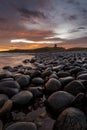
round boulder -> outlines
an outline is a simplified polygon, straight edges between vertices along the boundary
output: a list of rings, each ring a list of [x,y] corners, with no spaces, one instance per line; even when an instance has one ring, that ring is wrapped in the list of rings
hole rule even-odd
[[[78,74],[77,79],[83,80],[87,80],[87,73],[84,73],[79,75]]]
[[[37,130],[37,128],[35,124],[31,122],[19,122],[15,123],[7,127],[5,130]]]
[[[86,122],[86,118],[83,112],[78,109],[74,108],[68,108],[64,110],[57,119],[55,123],[54,124],[53,130],[86,130],[87,129],[86,126],[87,128]]]
[[[33,98],[33,94],[31,92],[27,91],[22,91],[12,97],[13,105],[18,108],[23,107],[27,105],[31,105]]]
[[[61,82],[58,80],[54,78],[50,78],[45,85],[45,90],[46,94],[51,94],[57,91],[61,90]]]
[[[85,93],[83,92],[85,92],[85,88],[83,84],[78,80],[75,80],[71,82],[64,87],[64,91],[66,91],[74,95],[76,95],[81,92]]]
[[[74,77],[70,76],[62,78],[59,79],[60,83],[61,81],[62,86],[64,86],[68,84],[69,83],[74,80]]]
[[[18,93],[20,88],[20,85],[15,81],[3,81],[1,82],[0,83],[0,93],[6,94],[10,97]]]
[[[57,118],[60,113],[61,112],[67,107],[69,106],[74,98],[75,97],[71,94],[67,92],[61,91],[57,91],[59,92],[56,92],[51,95],[50,96],[47,100],[45,104],[46,106],[46,110],[48,114],[49,115],[53,118]]]
[[[44,80],[42,78],[38,77],[37,78],[33,78],[32,81],[33,84],[38,85],[43,85],[44,84]]]
[[[60,71],[57,73],[58,77],[61,77],[59,78],[70,76],[70,73],[66,71]]]
[[[11,111],[13,104],[12,100],[7,100],[4,104],[0,109],[0,118],[3,117],[5,117],[5,114],[9,113]]]
[[[4,103],[8,100],[8,96],[4,94],[0,94],[0,107],[2,107]]]
[[[23,75],[19,76],[16,80],[19,84],[21,88],[24,88],[28,86],[30,81],[30,78],[26,75]]]

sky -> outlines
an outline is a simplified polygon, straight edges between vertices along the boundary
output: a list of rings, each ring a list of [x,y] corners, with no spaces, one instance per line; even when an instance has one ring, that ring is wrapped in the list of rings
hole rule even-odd
[[[54,46],[54,44],[56,44],[60,47],[70,48],[73,47],[87,47],[87,0],[0,0],[0,51],[4,50],[15,49],[30,49],[43,47],[48,46]]]

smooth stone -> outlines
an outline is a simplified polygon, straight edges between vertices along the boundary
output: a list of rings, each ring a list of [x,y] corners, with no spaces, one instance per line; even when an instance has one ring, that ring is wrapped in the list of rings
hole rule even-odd
[[[44,80],[42,78],[38,77],[37,78],[33,78],[32,81],[33,84],[38,85],[43,85],[44,84]]]
[[[36,58],[32,58],[30,61],[30,63],[34,63],[36,60]]]
[[[81,92],[85,93],[85,88],[83,84],[78,80],[75,80],[71,82],[64,87],[64,91],[66,91],[74,95],[76,95]]]
[[[79,75],[86,74],[87,74],[87,70],[83,70],[85,71],[81,71],[77,73],[77,78]]]
[[[52,74],[52,70],[44,70],[46,71],[42,72],[41,77],[45,78],[46,76],[50,76]]]
[[[87,92],[87,80],[80,80],[84,86],[85,88],[85,92]]]
[[[52,94],[54,92],[61,90],[61,82],[58,80],[54,78],[50,78],[46,83],[45,86],[45,90],[46,94]]]
[[[12,100],[7,100],[4,104],[0,109],[0,118],[4,117],[5,115],[6,114],[10,112],[12,108],[13,104]]]
[[[0,80],[4,79],[5,78],[11,78],[12,76],[10,72],[5,72],[7,73],[2,72],[4,73],[0,73]]]
[[[0,130],[3,130],[3,123],[0,119]]]
[[[19,83],[19,84],[21,88],[23,88],[28,87],[28,86],[30,82],[30,77],[26,75],[22,75],[20,76],[15,80]]]
[[[4,65],[3,70],[11,70],[13,68],[10,66],[5,66]]]
[[[0,82],[0,93],[6,94],[10,97],[18,93],[20,88],[20,85],[15,81],[2,81],[4,82]]]
[[[72,102],[72,105],[70,106],[78,107],[76,108],[82,109],[83,107],[85,95],[84,93],[78,93],[77,95]]]
[[[74,68],[69,71],[71,75],[75,74],[75,75],[79,72],[83,70],[79,67],[76,67]]]
[[[71,73],[63,71],[59,71],[57,74],[59,78],[67,77],[71,75],[69,74]]]
[[[46,104],[46,110],[49,116],[51,116],[53,118],[57,118],[60,113],[61,112],[70,105],[72,101],[74,98],[75,97],[71,94],[67,92],[63,91],[57,91],[59,92],[55,92],[51,95],[50,96],[46,101],[45,106]]]
[[[26,59],[22,62],[25,64],[29,63],[31,61],[28,59]]]
[[[1,80],[1,82],[8,81],[14,81],[14,78],[5,78]]]
[[[54,67],[53,66],[53,71],[57,71],[55,72],[62,70],[63,70],[64,66],[65,65],[59,65]]]
[[[87,80],[87,73],[84,73],[78,76],[77,75],[77,79],[83,80]]]
[[[86,118],[83,112],[78,109],[74,108],[68,108],[64,110],[59,116],[54,124],[53,130],[86,130],[87,128]]]
[[[39,70],[32,70],[30,76],[32,77],[30,78],[40,77],[41,75],[41,71]]]
[[[37,130],[37,127],[34,123],[30,122],[19,122],[15,123],[7,127],[5,130]]]
[[[35,97],[43,97],[43,88],[41,87],[29,87],[28,91],[29,89],[30,93],[31,91],[34,96]]]
[[[53,74],[55,73],[51,74],[49,78],[53,78],[58,79],[58,78],[57,74]]]
[[[2,107],[4,103],[8,100],[8,96],[4,94],[0,94],[0,107]]]
[[[11,98],[13,102],[14,107],[21,108],[19,107],[23,107],[27,105],[31,105],[33,102],[33,94],[30,92],[26,90],[24,91],[22,91],[15,95]]]
[[[69,83],[74,80],[74,77],[70,76],[62,78],[59,79],[59,80],[61,83],[63,87]]]

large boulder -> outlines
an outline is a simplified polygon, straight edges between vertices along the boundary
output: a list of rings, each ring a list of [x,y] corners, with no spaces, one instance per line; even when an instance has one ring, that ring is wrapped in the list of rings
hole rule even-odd
[[[10,97],[18,93],[20,88],[20,85],[15,81],[3,81],[1,82],[0,83],[0,93],[6,94]]]
[[[87,128],[86,117],[83,112],[78,109],[74,108],[68,108],[64,110],[57,119],[54,125],[53,130],[86,130]]]
[[[37,128],[35,124],[31,122],[19,122],[15,123],[7,127],[5,130],[37,130]]]
[[[46,94],[51,94],[57,91],[61,90],[61,82],[58,80],[54,78],[50,78],[46,83],[45,86],[45,90]]]
[[[83,84],[78,80],[75,80],[71,82],[64,87],[64,91],[66,91],[74,95],[76,95],[81,92],[85,92],[85,88]]]
[[[24,107],[28,105],[31,105],[33,98],[33,94],[31,92],[24,90],[26,91],[22,91],[12,97],[13,104],[16,108],[20,108]]]
[[[74,98],[75,97],[71,94],[67,92],[63,91],[60,91],[56,92],[51,95],[50,96],[46,101],[45,106],[46,104],[46,110],[48,114],[49,115],[53,118],[57,118],[60,113],[61,112],[70,105],[71,105],[71,103]]]

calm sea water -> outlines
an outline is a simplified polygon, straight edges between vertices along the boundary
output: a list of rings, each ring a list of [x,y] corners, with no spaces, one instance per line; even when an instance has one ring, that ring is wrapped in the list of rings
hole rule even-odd
[[[35,56],[33,54],[31,55],[32,54],[22,53],[0,53],[0,70],[5,66],[10,66],[8,65],[12,66],[19,65],[19,64],[23,64],[22,61],[26,59],[30,59]]]

